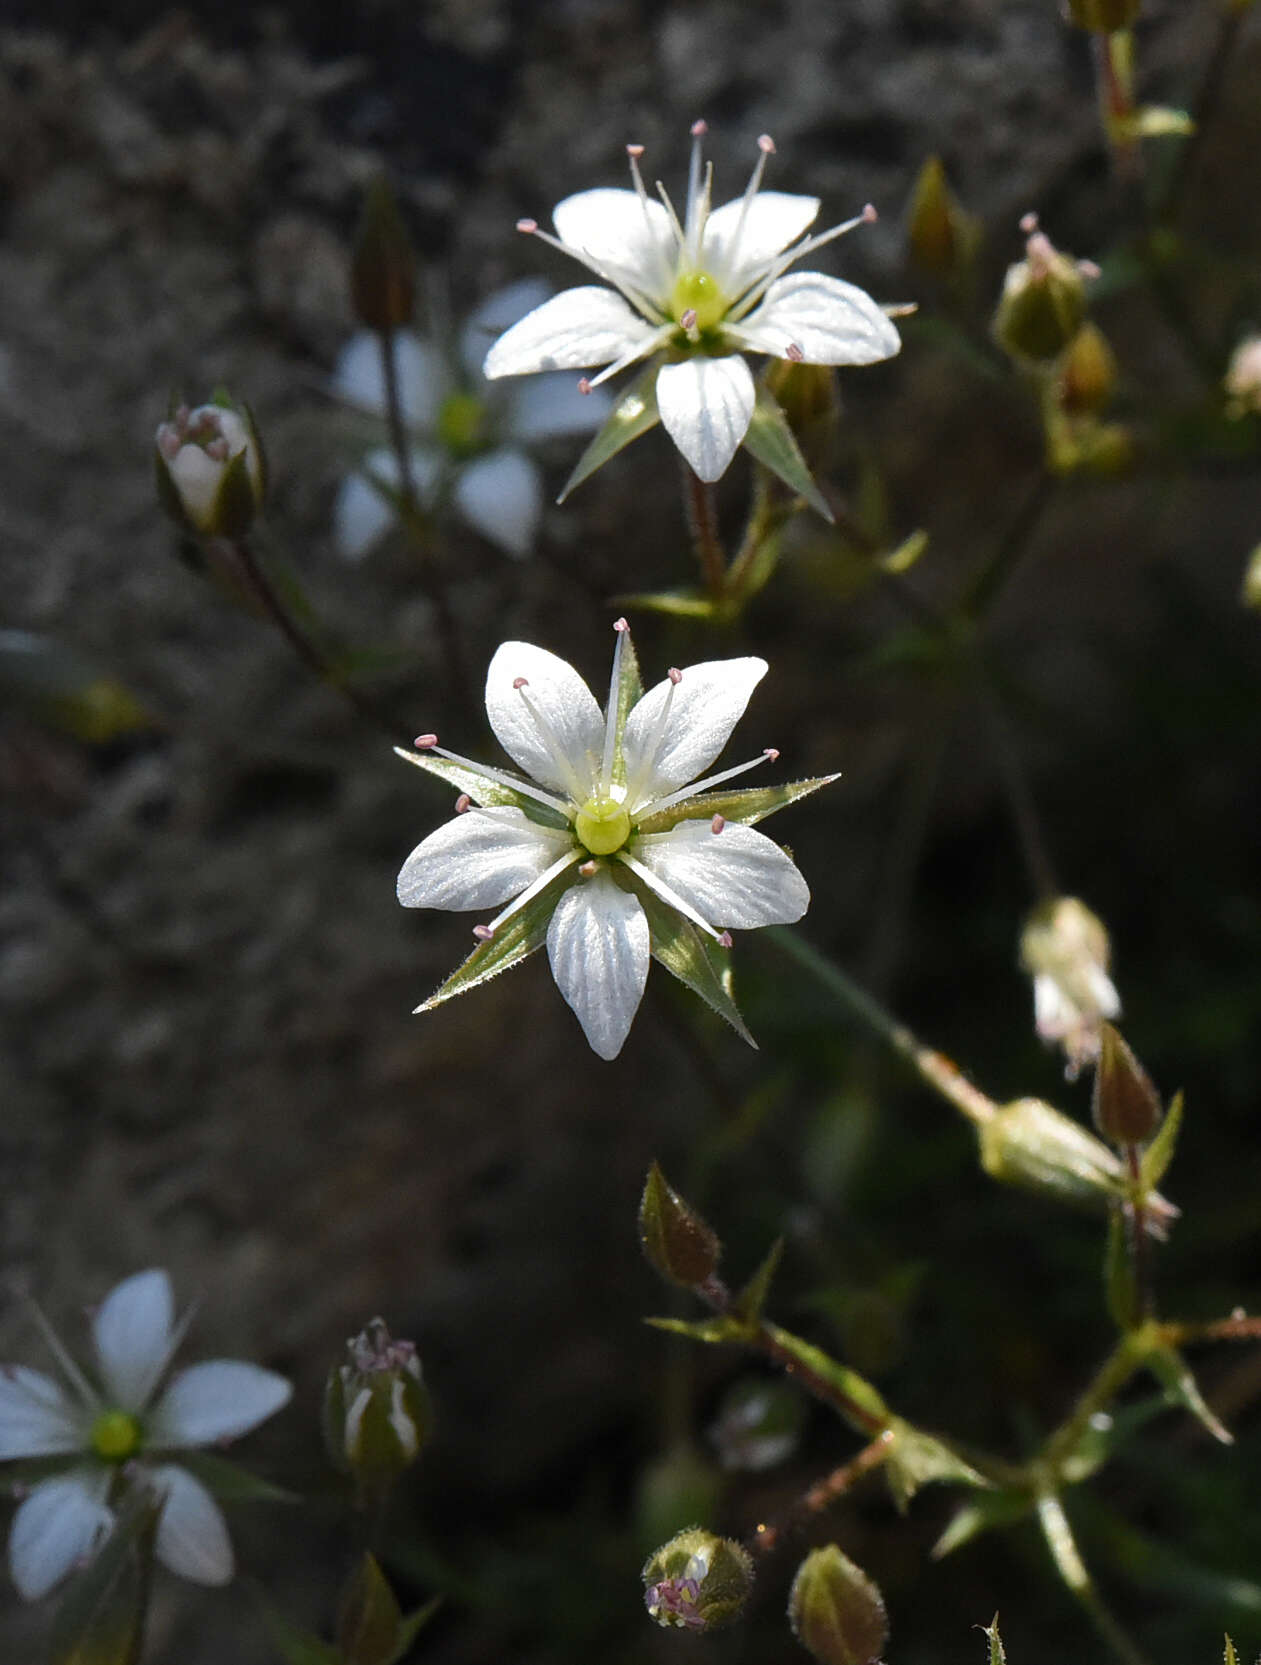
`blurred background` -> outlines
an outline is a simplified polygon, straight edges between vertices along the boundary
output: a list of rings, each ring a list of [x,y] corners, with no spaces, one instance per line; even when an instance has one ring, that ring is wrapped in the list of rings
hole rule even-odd
[[[708,118],[719,200],[741,192],[762,131],[775,136],[770,185],[821,196],[828,225],[874,201],[882,217],[818,261],[889,301],[920,300],[897,361],[845,373],[831,481],[847,535],[803,521],[771,582],[732,631],[634,614],[644,670],[750,650],[772,662],[732,755],[777,745],[788,777],[841,769],[840,783],[776,821],[814,891],[801,930],[1001,1099],[1036,1093],[1087,1119],[1090,1090],[1037,1042],[1017,941],[1034,896],[1013,824],[1012,793],[1035,812],[1059,888],[1091,905],[1110,927],[1128,1037],[1164,1093],[1186,1089],[1187,1128],[1166,1189],[1184,1213],[1159,1264],[1162,1309],[1207,1318],[1261,1300],[1256,1124],[1261,1041],[1261,623],[1239,603],[1245,561],[1261,535],[1257,415],[1226,420],[1220,384],[1235,343],[1260,321],[1261,28],[1243,15],[1149,279],[1100,137],[1088,40],[1047,0],[772,0],[466,0],[188,11],[7,0],[0,30],[0,630],[39,637],[39,677],[6,658],[0,730],[1,1241],[6,1282],[35,1293],[75,1344],[82,1310],[128,1271],[161,1264],[200,1309],[189,1354],[251,1356],[294,1377],[295,1404],[241,1454],[309,1502],[233,1513],[240,1564],[295,1619],[320,1627],[352,1542],[317,1440],[320,1385],[346,1339],[376,1313],[421,1348],[439,1427],[394,1514],[385,1562],[404,1594],[450,1596],[415,1656],[460,1665],[792,1653],[782,1620],[793,1551],[764,1568],[748,1625],[706,1645],[649,1626],[636,1573],[644,1554],[681,1523],[745,1532],[854,1449],[843,1427],[810,1408],[794,1454],[765,1474],[724,1473],[707,1430],[747,1362],[644,1329],[642,1316],[678,1308],[638,1255],[634,1209],[654,1157],[722,1231],[736,1279],[787,1235],[773,1315],[841,1353],[911,1418],[1016,1457],[1061,1417],[1108,1346],[1099,1225],[986,1180],[968,1127],[881,1055],[771,942],[739,940],[736,993],[762,1050],[753,1054],[658,969],[618,1062],[590,1054],[540,960],[421,1019],[409,1014],[469,948],[468,918],[400,910],[395,872],[450,801],[298,663],[280,637],[185,565],[153,499],[151,440],[173,394],[197,401],[220,383],[253,406],[271,454],[271,569],[356,652],[363,686],[461,752],[492,756],[476,689],[494,646],[515,635],[559,651],[601,687],[616,595],[692,581],[675,454],[658,428],[545,516],[535,555],[519,563],[457,526],[440,563],[467,675],[453,675],[411,553],[387,541],[355,566],[334,549],[329,512],[361,442],[327,383],[353,328],[346,265],[366,186],[387,167],[430,277],[424,331],[520,275],[579,282],[575,268],[512,227],[582,187],[624,183],[624,143],[643,142],[648,175],[681,184],[690,121]],[[1214,1658],[1226,1626],[1249,1657],[1261,1646],[1261,1358],[1247,1348],[1202,1359],[1205,1393],[1239,1436],[1228,1452],[1170,1413],[1081,1497],[1074,1525],[1110,1603],[1160,1663]],[[929,1562],[952,1500],[929,1490],[902,1520],[872,1481],[823,1524],[886,1592],[895,1662],[976,1660],[996,1608],[1013,1665],[1102,1656],[1028,1526]],[[1061,247],[1104,264],[1094,312],[1120,363],[1111,418],[1128,429],[1129,467],[1045,485],[1037,402],[988,341],[985,324],[1030,208]],[[211,1593],[160,1580],[149,1657],[189,1665],[271,1659],[248,1589]],[[969,303],[907,264],[906,212],[920,167],[935,152],[984,233]],[[1136,39],[1142,99],[1190,106],[1221,37],[1221,6],[1145,0]],[[982,625],[1003,706],[918,623],[917,602],[942,608],[1009,537],[1021,555]],[[4,1601],[4,1654],[35,1658],[48,1616]],[[41,1362],[19,1301],[0,1305],[2,1357]],[[872,557],[922,527],[929,547],[895,587]],[[742,453],[720,490],[724,530],[737,535],[749,477]],[[546,465],[553,495],[578,453],[562,441]]]

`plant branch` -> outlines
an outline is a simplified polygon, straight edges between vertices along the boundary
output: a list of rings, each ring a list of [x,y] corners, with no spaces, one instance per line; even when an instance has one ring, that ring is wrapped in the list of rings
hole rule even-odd
[[[882,1466],[893,1451],[896,1436],[892,1429],[885,1428],[850,1461],[836,1468],[813,1485],[775,1522],[759,1524],[746,1542],[746,1546],[754,1556],[768,1556],[776,1550],[784,1536],[804,1526],[847,1492],[864,1476]]]
[[[685,510],[688,524],[704,585],[711,598],[716,600],[724,596],[727,561],[718,533],[716,508],[712,486],[699,478],[685,461],[682,466],[685,489]]]

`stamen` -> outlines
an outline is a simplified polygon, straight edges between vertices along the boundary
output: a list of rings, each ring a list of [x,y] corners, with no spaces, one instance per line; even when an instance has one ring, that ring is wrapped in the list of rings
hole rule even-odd
[[[763,134],[758,139],[759,155],[745,190],[737,223],[729,245],[723,252],[729,271],[734,271],[736,258],[750,207],[760,189],[768,157],[775,152],[774,142],[769,135]]]
[[[654,186],[667,212],[675,239],[680,252],[686,247],[686,237],[676,211],[663,183],[658,179]]]
[[[627,621],[620,617],[614,624],[616,639],[611,674],[610,687],[605,717],[605,736],[600,779],[600,795],[606,799],[610,796],[620,707],[620,676],[624,642],[629,634]]]
[[[715,814],[711,822],[711,832],[715,835],[721,834],[726,824],[725,819],[721,814]]]
[[[682,679],[682,671],[676,667],[670,667],[667,672],[667,676],[672,685],[676,686],[680,684]]]
[[[695,308],[688,308],[680,315],[679,322],[680,326],[684,331],[690,342],[697,344],[700,340],[700,332],[697,326],[697,313]]]
[[[777,749],[767,748],[760,756],[690,784],[633,810],[637,820],[644,820],[691,798],[710,788],[742,774],[767,762],[777,761],[780,755]]]
[[[575,848],[559,858],[486,925],[482,929],[490,935],[494,934],[502,924],[512,917],[546,888],[552,881],[569,867],[583,858],[586,853],[580,848]]]
[[[539,229],[538,222],[531,218],[522,218],[517,220],[515,228],[519,233],[532,235],[538,233]]]
[[[467,813],[471,807],[471,796],[467,793],[461,793],[457,799],[455,805],[455,814],[461,814]]]
[[[790,342],[785,350],[785,355],[790,362],[797,363],[801,363],[804,359],[804,352],[801,346],[795,342]]]
[[[860,214],[822,233],[805,237],[777,256],[764,267],[747,290],[733,302],[728,313],[728,322],[735,323],[745,317],[762,298],[771,284],[801,258],[837,238],[873,221],[877,217],[875,208],[868,204]]]
[[[549,720],[532,696],[526,691],[529,685],[526,677],[519,677],[513,680],[513,689],[518,692],[544,744],[557,771],[568,783],[574,803],[581,803],[587,795],[589,782],[582,780],[574,768],[567,751]]]
[[[718,944],[725,949],[730,949],[733,944],[733,939],[730,931],[724,930],[717,938]]]
[[[83,1373],[67,1351],[49,1322],[36,1302],[28,1296],[27,1304],[35,1323],[63,1374],[87,1407],[94,1408],[99,1404],[98,1397],[91,1387]]]
[[[585,376],[580,378],[577,384],[577,389],[581,395],[588,395],[593,391],[592,380]]]
[[[493,939],[494,932],[493,927],[485,924],[478,924],[472,928],[472,935],[478,940],[482,942],[488,942]]]
[[[1027,237],[1037,231],[1039,224],[1039,218],[1036,212],[1029,211],[1019,220],[1019,228]]]
[[[663,325],[643,342],[603,369],[594,377],[582,379],[579,385],[580,391],[589,392],[625,369],[654,353],[658,348],[667,344],[677,326],[671,322]]]
[[[626,270],[598,261],[579,245],[567,243],[541,228],[535,220],[517,221],[517,229],[537,237],[562,253],[577,260],[605,282],[617,289],[632,306],[650,323],[659,323],[664,315],[657,303]]]
[[[625,850],[619,850],[615,857],[633,872],[668,905],[678,911],[716,941],[721,941],[721,933],[707,921],[671,887]]]
[[[593,858],[580,864],[578,868],[579,874],[585,878],[593,877],[599,870],[599,862]]]
[[[691,136],[695,139],[703,138],[709,132],[707,123],[704,119],[699,118],[691,124],[690,132]]]
[[[513,792],[530,797],[556,811],[567,819],[571,818],[571,806],[567,801],[522,778],[516,777],[506,771],[474,761],[440,746],[434,733],[418,736],[414,743],[417,751],[431,751],[485,779],[506,787]],[[414,761],[413,755],[403,748],[394,748],[404,760]]]

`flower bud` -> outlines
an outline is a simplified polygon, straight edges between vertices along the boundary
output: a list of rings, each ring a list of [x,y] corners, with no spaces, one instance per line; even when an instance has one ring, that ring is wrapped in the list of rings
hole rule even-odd
[[[1111,398],[1117,378],[1117,362],[1107,339],[1094,323],[1086,321],[1070,343],[1061,367],[1057,387],[1060,408],[1070,416],[1092,415],[1102,410]]]
[[[982,1167],[996,1180],[1046,1192],[1073,1205],[1096,1206],[1112,1201],[1124,1194],[1124,1172],[1118,1157],[1093,1133],[1046,1102],[1025,1097],[1001,1107],[996,1115],[978,1128]]]
[[[655,1161],[648,1176],[640,1206],[639,1224],[642,1247],[650,1263],[667,1279],[685,1288],[695,1288],[714,1274],[720,1258],[721,1244],[713,1230],[668,1183]]]
[[[753,1560],[739,1543],[695,1527],[681,1532],[651,1555],[642,1570],[646,1606],[651,1617],[662,1626],[704,1631],[721,1627],[737,1619],[753,1586]]]
[[[1043,1042],[1063,1045],[1069,1079],[1074,1078],[1083,1064],[1098,1058],[1102,1023],[1120,1015],[1120,1000],[1108,974],[1110,948],[1106,927],[1079,899],[1061,896],[1036,908],[1021,935],[1021,965],[1033,978],[1035,1026]]]
[[[1094,1122],[1101,1134],[1116,1146],[1144,1145],[1153,1137],[1162,1119],[1161,1101],[1150,1079],[1121,1035],[1109,1022],[1102,1025],[1102,1044],[1095,1077],[1092,1109]]]
[[[388,182],[382,177],[370,186],[359,225],[351,261],[351,295],[356,315],[369,328],[385,335],[412,323],[415,303],[416,263],[412,242]]]
[[[1077,262],[1057,250],[1030,217],[1025,259],[1009,267],[993,326],[998,343],[1015,359],[1045,365],[1054,363],[1076,336],[1085,315],[1085,277]]]
[[[1111,33],[1132,27],[1140,12],[1141,0],[1068,0],[1068,10],[1072,22],[1081,28],[1099,33]]]
[[[1246,566],[1241,593],[1241,600],[1246,607],[1256,611],[1261,611],[1261,544],[1252,551]]]
[[[331,1371],[325,1389],[324,1428],[326,1443],[335,1466],[354,1475],[362,1498],[387,1488],[418,1457],[432,1426],[432,1407],[413,1342],[392,1339],[383,1321],[376,1317],[359,1336],[347,1340],[346,1361]]]
[[[940,158],[932,154],[924,163],[913,187],[907,224],[908,248],[912,264],[935,277],[954,278],[962,276],[971,265],[980,239],[980,223],[965,211],[950,187]]]
[[[799,1567],[790,1592],[788,1616],[797,1639],[824,1665],[868,1665],[879,1658],[889,1636],[883,1597],[874,1582],[833,1543],[808,1554]]]
[[[1240,342],[1233,352],[1223,384],[1228,398],[1227,414],[1237,419],[1249,413],[1261,413],[1261,336],[1253,335]]]
[[[192,409],[182,405],[157,429],[154,458],[157,489],[164,510],[186,530],[208,537],[239,538],[247,531],[262,503],[266,487],[266,465],[261,443],[249,408],[212,403]]]

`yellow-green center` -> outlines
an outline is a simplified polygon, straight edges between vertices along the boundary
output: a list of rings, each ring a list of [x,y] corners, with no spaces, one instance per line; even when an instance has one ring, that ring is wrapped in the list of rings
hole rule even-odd
[[[728,302],[716,281],[706,272],[682,273],[675,282],[670,299],[670,309],[673,317],[680,322],[689,311],[695,314],[695,328],[703,333],[717,326],[728,311]]]
[[[630,816],[624,806],[612,798],[592,797],[583,804],[575,819],[575,829],[582,844],[592,855],[609,855],[621,848],[629,836],[631,828]]]
[[[442,402],[437,421],[438,435],[444,447],[459,457],[474,452],[484,444],[487,436],[487,412],[481,401],[474,394],[458,392],[450,395]]]
[[[90,1437],[93,1450],[103,1459],[109,1461],[121,1461],[134,1454],[141,1442],[141,1429],[137,1420],[126,1412],[115,1410],[102,1413],[93,1424]]]

